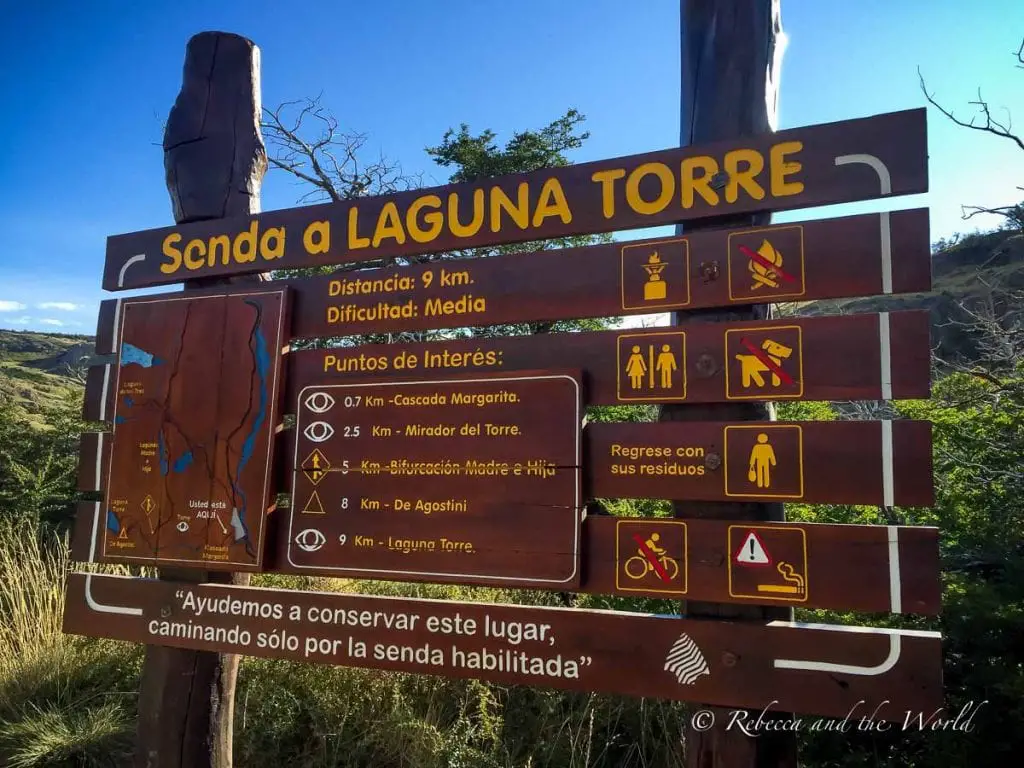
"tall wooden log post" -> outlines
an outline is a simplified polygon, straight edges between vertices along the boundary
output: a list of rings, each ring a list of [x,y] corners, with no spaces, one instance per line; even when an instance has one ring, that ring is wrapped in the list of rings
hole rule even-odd
[[[177,224],[259,212],[261,183],[268,164],[261,132],[260,51],[251,41],[232,33],[206,32],[195,35],[187,44],[182,86],[168,119],[163,142],[166,182]],[[135,765],[141,768],[229,768],[232,764],[232,728],[238,656],[147,645],[140,688],[138,733]],[[249,574],[213,573],[199,570],[162,568],[159,577],[177,581],[249,584]],[[186,282],[185,290],[232,282],[209,279]]]
[[[681,146],[737,138],[774,130],[781,56],[780,0],[680,0],[681,43]],[[714,714],[715,726],[705,731],[706,720],[695,729],[692,718],[686,725],[684,745],[688,768],[778,768],[797,765],[795,734],[767,732],[756,738],[747,737],[739,727],[728,728],[732,709],[695,705],[689,711],[708,710]],[[777,503],[699,502],[676,501],[673,505],[676,517],[746,520],[784,520],[783,506]],[[751,401],[726,404],[663,406],[661,420],[688,421],[767,420],[774,417],[771,406]],[[786,609],[690,601],[684,604],[684,612],[688,617],[737,621],[791,618],[792,612]],[[771,313],[769,304],[723,310],[674,312],[673,323],[768,319]],[[686,228],[743,227],[770,223],[770,213],[747,216],[717,217],[690,223]],[[726,263],[709,261],[700,267],[705,279],[726,279]],[[712,181],[713,186],[725,186],[725,175]],[[717,363],[697,361],[697,370]],[[710,462],[720,462],[722,457],[708,456]]]

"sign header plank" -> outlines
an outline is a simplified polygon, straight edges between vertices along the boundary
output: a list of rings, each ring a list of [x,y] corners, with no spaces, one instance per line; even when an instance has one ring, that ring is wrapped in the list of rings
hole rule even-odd
[[[757,211],[792,209],[928,191],[925,109],[918,109],[764,134],[739,141],[722,141],[479,181],[225,219],[191,223],[108,237],[103,287],[110,291],[225,275],[351,262],[654,226],[684,220]]]

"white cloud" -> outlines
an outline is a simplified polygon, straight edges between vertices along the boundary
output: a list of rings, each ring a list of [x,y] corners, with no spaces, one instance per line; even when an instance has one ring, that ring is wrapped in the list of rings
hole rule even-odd
[[[41,318],[38,322],[42,324],[59,327],[66,325],[63,321],[57,319],[49,318]]]
[[[39,309],[45,309],[65,311],[74,311],[80,309],[81,305],[69,302],[45,302],[35,305]]]
[[[0,312],[17,311],[24,310],[27,306],[19,302],[7,300],[0,300]]]

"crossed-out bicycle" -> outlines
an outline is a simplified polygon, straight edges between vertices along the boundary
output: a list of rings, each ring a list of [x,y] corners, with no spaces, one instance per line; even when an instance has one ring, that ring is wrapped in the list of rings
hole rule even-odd
[[[624,565],[624,570],[627,576],[635,580],[639,580],[643,578],[649,573],[656,570],[654,564],[647,558],[642,555],[638,554],[627,559]],[[663,554],[658,557],[658,561],[664,569],[669,581],[675,579],[679,573],[679,566],[676,561]]]

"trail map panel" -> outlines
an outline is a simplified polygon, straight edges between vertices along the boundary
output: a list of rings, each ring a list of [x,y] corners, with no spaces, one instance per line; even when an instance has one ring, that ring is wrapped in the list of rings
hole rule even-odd
[[[490,583],[579,586],[581,391],[578,375],[525,373],[466,379],[430,380],[402,383],[310,386],[299,392],[294,460],[293,497],[286,556],[289,565],[355,577],[484,580]]]
[[[102,553],[105,560],[163,564],[197,564],[210,569],[255,570],[261,567],[265,517],[271,502],[269,495],[270,463],[279,382],[280,354],[285,338],[285,291],[272,291],[130,301],[122,305],[119,325],[120,353],[114,378],[113,432],[105,499]]]

